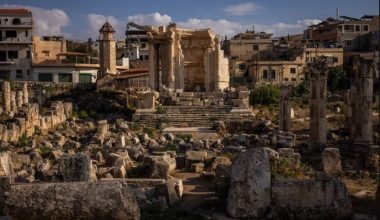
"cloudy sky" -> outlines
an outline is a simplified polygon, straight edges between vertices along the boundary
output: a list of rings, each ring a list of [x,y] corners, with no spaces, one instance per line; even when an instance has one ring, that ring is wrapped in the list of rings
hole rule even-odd
[[[98,30],[107,18],[115,28],[119,39],[123,39],[127,21],[134,21],[139,24],[154,25],[166,25],[171,22],[177,23],[180,27],[189,28],[211,28],[217,33],[223,36],[226,35],[230,37],[237,33],[250,29],[255,26],[256,31],[264,31],[273,33],[278,36],[297,33],[301,33],[303,29],[309,25],[316,23],[329,17],[335,17],[337,7],[341,10],[339,14],[354,17],[360,17],[365,14],[379,14],[379,0],[373,0],[257,0],[253,1],[241,0],[120,0],[0,0],[0,8],[13,7],[23,7],[31,9],[36,23],[35,32],[40,35],[54,34],[63,35],[69,38],[84,40],[91,37],[95,40],[98,36]]]

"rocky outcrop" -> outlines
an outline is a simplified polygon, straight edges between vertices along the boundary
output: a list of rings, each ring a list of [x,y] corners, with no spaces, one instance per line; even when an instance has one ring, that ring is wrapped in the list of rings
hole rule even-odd
[[[11,176],[13,173],[13,166],[10,154],[7,152],[2,152],[4,153],[0,153],[0,176]]]
[[[5,214],[17,219],[119,219],[136,220],[140,218],[140,211],[138,204],[134,195],[126,182],[109,180],[111,181],[84,182],[62,183],[26,184],[12,185],[6,190],[5,197],[5,206],[2,207]]]
[[[259,218],[264,216],[267,209],[270,205],[271,201],[271,175],[269,158],[266,152],[263,148],[254,148],[240,155],[233,163],[231,169],[231,185],[229,190],[227,211],[230,216],[234,218]]]
[[[272,184],[272,204],[270,217],[274,219],[280,219],[284,216],[291,214],[293,219],[338,219],[350,217],[352,209],[352,205],[348,195],[346,186],[340,181],[334,178],[319,178],[321,179],[307,180],[297,180],[293,179],[281,180],[275,180]]]
[[[145,158],[143,163],[143,167],[146,172],[146,176],[150,178],[157,178],[168,179],[170,171],[174,170],[176,167],[176,160],[168,155],[164,155],[166,156],[150,156]]]

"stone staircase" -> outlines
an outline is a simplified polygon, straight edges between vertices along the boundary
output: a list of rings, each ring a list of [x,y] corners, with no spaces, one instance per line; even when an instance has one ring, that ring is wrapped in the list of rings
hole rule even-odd
[[[133,121],[146,126],[153,127],[157,127],[161,124],[164,123],[169,126],[174,127],[213,127],[214,123],[221,120],[225,121],[230,120],[240,120],[249,118],[254,116],[250,113],[231,113],[232,107],[231,105],[209,105],[207,106],[163,106],[164,110],[162,114],[155,113],[135,114],[133,117]]]

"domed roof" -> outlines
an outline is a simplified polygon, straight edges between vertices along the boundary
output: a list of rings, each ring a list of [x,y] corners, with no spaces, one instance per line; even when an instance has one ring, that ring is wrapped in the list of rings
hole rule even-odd
[[[99,31],[100,32],[113,32],[111,33],[115,32],[115,30],[109,22],[106,22]]]

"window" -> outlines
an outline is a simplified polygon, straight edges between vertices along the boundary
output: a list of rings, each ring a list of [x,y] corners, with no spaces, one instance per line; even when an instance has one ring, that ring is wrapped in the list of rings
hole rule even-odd
[[[145,42],[144,44],[143,42],[141,45],[141,48],[145,48],[146,46]]]
[[[19,78],[23,78],[23,75],[22,70],[18,69],[17,71],[16,69],[16,78],[21,79]]]
[[[351,46],[352,44],[352,40],[346,40],[345,43],[346,46]]]
[[[70,73],[59,73],[58,76],[58,82],[73,82],[73,75]]]
[[[12,22],[13,25],[21,25],[21,20],[18,18],[14,18]]]
[[[333,59],[333,63],[338,63],[338,57],[332,57]]]
[[[295,78],[290,79],[293,81],[297,81],[297,79]]]
[[[355,27],[355,31],[358,32],[360,32],[360,25],[356,25]]]
[[[28,37],[28,31],[25,31],[25,37]]]
[[[38,76],[38,80],[42,82],[51,82],[53,81],[52,74],[50,73],[39,73]]]
[[[88,73],[82,73],[80,74],[79,75],[79,83],[90,83],[92,82],[91,78],[92,80],[92,74]]]
[[[271,70],[271,79],[276,79],[276,71],[275,70]]]
[[[284,79],[286,82],[290,80],[288,78],[284,78]]]
[[[11,59],[18,59],[18,51],[8,51],[8,58]]]
[[[0,61],[6,61],[7,59],[6,55],[6,51],[0,51]]]
[[[30,69],[27,69],[27,76],[30,76]]]
[[[6,31],[6,38],[16,38],[17,36],[17,32],[15,31]]]
[[[72,74],[70,73],[59,73],[58,76],[58,82],[72,82]]]
[[[145,55],[145,61],[149,60],[149,55]]]
[[[253,49],[254,51],[258,51],[259,50],[259,46],[257,45],[253,45]]]
[[[364,32],[368,32],[369,31],[369,27],[366,23],[366,25],[363,25],[363,30]]]
[[[30,58],[30,51],[28,51],[30,50],[26,51],[26,58]]]
[[[295,74],[296,72],[296,68],[290,68],[290,73]]]
[[[268,79],[268,70],[263,70],[263,77],[264,79]]]
[[[246,69],[246,65],[243,63],[238,65],[240,70],[245,70]]]
[[[47,50],[42,51],[42,53],[47,57],[49,57],[49,51]]]
[[[143,55],[140,55],[139,58],[141,60],[143,60]]]
[[[354,32],[355,28],[354,30],[355,26],[356,25],[344,25],[344,30],[347,32]]]

